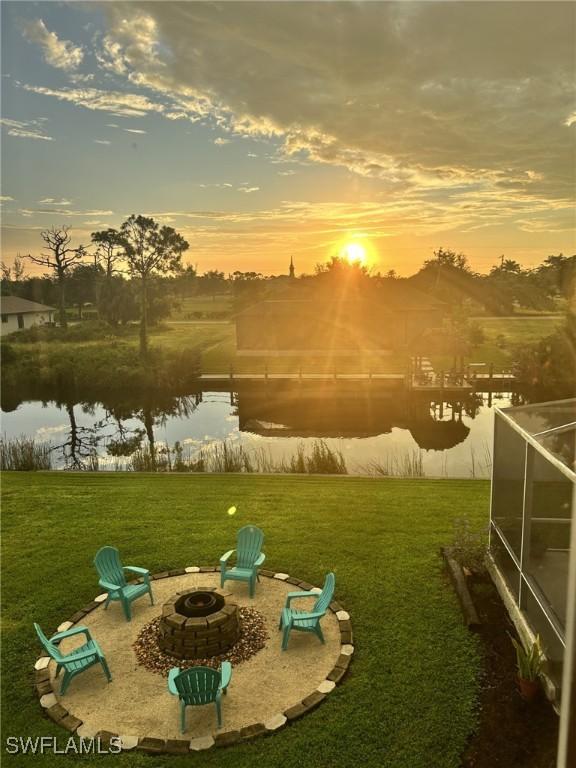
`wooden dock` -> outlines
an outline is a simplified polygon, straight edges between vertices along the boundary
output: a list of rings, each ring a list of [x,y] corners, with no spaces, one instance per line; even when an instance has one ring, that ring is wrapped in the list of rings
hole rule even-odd
[[[478,390],[492,392],[517,386],[518,382],[511,372],[494,372],[494,364],[478,363],[469,363],[465,368],[435,371],[429,359],[425,357],[411,359],[410,370],[384,373],[367,371],[357,372],[339,372],[335,370],[326,370],[314,373],[301,371],[283,372],[271,372],[265,364],[262,372],[238,372],[231,366],[228,372],[204,373],[199,378],[201,385],[217,390],[231,391],[239,387],[266,387],[271,384],[286,390],[304,390],[308,393],[325,395],[327,388],[333,394],[353,394],[358,391],[377,396],[385,396],[401,390],[427,394],[434,398],[464,396]]]
[[[266,381],[324,382],[333,381],[385,381],[402,382],[406,379],[405,374],[399,373],[380,374],[376,373],[358,373],[354,374],[334,373],[241,373],[231,372],[227,374],[203,374],[198,378],[202,381],[226,382],[233,381],[261,382]]]

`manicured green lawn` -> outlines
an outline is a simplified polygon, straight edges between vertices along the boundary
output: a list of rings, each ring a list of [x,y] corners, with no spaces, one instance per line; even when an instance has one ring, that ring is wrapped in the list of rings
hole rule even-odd
[[[40,652],[31,623],[36,620],[49,632],[100,591],[91,561],[96,550],[106,542],[119,546],[125,560],[157,571],[194,564],[216,564],[220,555],[233,544],[237,528],[250,521],[265,529],[268,568],[286,571],[318,585],[330,568],[336,572],[336,597],[352,615],[356,651],[348,678],[316,711],[277,734],[233,747],[179,757],[151,757],[136,753],[82,759],[83,764],[95,759],[103,766],[201,766],[295,768],[307,765],[319,768],[349,768],[356,765],[378,768],[458,768],[468,734],[474,729],[479,656],[475,637],[463,626],[457,601],[444,576],[438,548],[451,539],[453,518],[465,515],[477,526],[487,522],[488,484],[483,481],[445,481],[263,476],[171,476],[44,473],[4,473],[2,490],[3,664],[3,735],[58,735],[65,742],[66,733],[42,715],[33,686],[33,663]],[[46,755],[34,764],[57,766],[76,765],[75,757]],[[4,754],[5,765],[31,765],[31,759]],[[234,518],[226,513],[231,505],[238,507]]]
[[[203,295],[178,299],[171,313],[172,320],[193,320],[201,313],[206,316],[217,314],[219,317],[232,312],[233,308],[233,299],[231,294],[221,294],[214,297]]]
[[[485,335],[485,342],[474,350],[470,357],[470,362],[491,362],[498,367],[508,367],[514,362],[518,348],[529,346],[552,334],[563,321],[563,316],[559,315],[555,317],[530,317],[500,318],[496,317],[488,318],[477,318],[476,322],[482,327]]]

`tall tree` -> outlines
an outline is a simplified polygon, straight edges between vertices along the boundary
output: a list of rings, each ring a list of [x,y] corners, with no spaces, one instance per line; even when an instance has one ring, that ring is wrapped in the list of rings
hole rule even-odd
[[[45,244],[42,249],[43,253],[39,256],[27,255],[29,259],[34,263],[47,267],[53,271],[56,277],[59,294],[59,319],[61,327],[67,328],[65,301],[65,293],[66,281],[70,268],[81,261],[85,257],[86,253],[83,245],[76,248],[71,247],[70,227],[64,226],[60,228],[55,227],[42,231],[41,236]]]
[[[148,346],[147,328],[148,322],[148,283],[155,276],[173,274],[181,270],[181,254],[188,249],[189,243],[171,227],[160,226],[154,219],[133,214],[123,223],[120,231],[125,260],[131,275],[139,278],[141,291],[140,344],[140,354],[143,359],[147,356]]]
[[[76,305],[78,312],[78,319],[81,320],[83,307],[85,303],[96,303],[97,295],[98,285],[102,272],[102,268],[98,265],[87,263],[81,263],[75,265],[70,272],[67,288],[67,295],[69,300],[69,304]]]
[[[433,253],[433,258],[424,261],[424,265],[417,274],[410,279],[417,288],[433,295],[446,303],[452,311],[457,313],[461,312],[466,301],[477,299],[478,289],[476,276],[470,268],[466,255],[441,247]]]
[[[111,278],[116,270],[116,266],[121,260],[123,256],[123,242],[121,233],[117,230],[109,227],[107,230],[98,231],[91,234],[91,239],[96,248],[94,255],[95,264],[99,264],[102,267],[107,278]]]
[[[12,283],[10,282],[18,283],[24,279],[25,273],[24,259],[19,254],[14,257],[11,267],[2,261],[0,264],[2,282]]]
[[[16,282],[20,282],[24,279],[25,275],[25,270],[24,259],[18,253],[14,258],[13,262],[12,271],[13,280]]]
[[[210,294],[214,302],[216,295],[224,290],[226,284],[226,280],[224,272],[217,270],[209,270],[202,275],[200,279],[200,288],[201,292]]]
[[[98,307],[99,316],[104,319],[110,324],[114,325],[118,321],[114,312],[115,299],[118,294],[117,268],[123,257],[124,250],[121,233],[117,229],[110,228],[101,231],[93,232],[91,236],[92,243],[96,248],[94,255],[94,267],[98,266],[102,271],[102,278],[97,287],[96,300]]]

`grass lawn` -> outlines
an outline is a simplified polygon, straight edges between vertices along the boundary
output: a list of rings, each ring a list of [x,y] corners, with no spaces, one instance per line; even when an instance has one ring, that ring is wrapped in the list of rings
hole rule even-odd
[[[358,765],[380,768],[458,768],[466,739],[474,727],[480,653],[475,638],[463,625],[456,597],[446,582],[438,549],[452,538],[452,519],[465,515],[477,526],[488,521],[488,482],[263,476],[184,476],[52,473],[4,473],[2,490],[3,660],[3,735],[56,735],[65,743],[67,734],[42,715],[33,686],[33,664],[40,651],[31,623],[37,620],[48,633],[100,592],[91,559],[98,548],[107,543],[119,546],[125,561],[157,571],[194,564],[216,564],[220,555],[233,544],[237,528],[249,521],[264,528],[268,568],[285,571],[319,585],[328,569],[336,572],[336,597],[352,615],[356,650],[347,680],[315,712],[278,733],[238,746],[179,757],[151,757],[135,752],[81,760],[107,766],[175,766],[299,768],[304,764],[321,768],[347,768]],[[76,764],[74,757],[46,755],[37,762],[54,767]],[[5,765],[30,765],[30,758],[4,755]],[[234,519],[225,513],[232,503],[239,509]]]
[[[176,349],[183,345],[191,345],[201,350],[202,372],[206,374],[229,373],[231,364],[236,373],[264,373],[265,369],[270,373],[313,373],[368,373],[404,373],[408,364],[405,356],[398,354],[384,355],[314,356],[265,357],[237,355],[234,323],[210,327],[202,324],[179,327],[172,326],[168,331],[152,332],[151,338],[164,346]],[[517,348],[533,344],[552,333],[563,320],[562,315],[549,317],[475,318],[485,332],[485,342],[473,350],[468,362],[483,362],[487,364],[494,363],[496,370],[509,369],[515,358],[515,352]],[[449,370],[453,364],[453,358],[448,356],[432,356],[431,360],[435,370]]]
[[[149,330],[150,345],[176,355],[194,349],[200,354],[202,374],[228,374],[232,365],[234,373],[289,373],[293,374],[304,373],[406,373],[408,360],[404,354],[379,355],[359,354],[344,356],[288,356],[270,357],[237,355],[235,327],[234,322],[209,324],[200,320],[177,324],[165,324]],[[468,362],[494,363],[496,370],[509,369],[513,361],[516,348],[532,344],[551,334],[562,321],[560,317],[475,318],[485,332],[485,343],[473,350]],[[103,353],[111,346],[137,349],[138,343],[138,326],[132,325],[117,339],[112,338],[89,341],[85,340],[28,342],[24,344],[13,343],[19,353],[36,356],[39,367],[77,347],[82,351],[90,348]],[[453,357],[432,355],[431,361],[435,371],[450,370],[453,364]]]
[[[535,344],[544,338],[552,334],[564,321],[564,316],[559,314],[555,316],[531,316],[527,317],[519,315],[512,317],[476,317],[471,320],[478,324],[484,332],[485,338],[484,343],[474,348],[466,362],[471,363],[485,363],[487,367],[481,371],[488,373],[489,364],[493,363],[496,371],[503,370],[509,370],[516,359],[518,349]],[[453,366],[453,357],[436,355],[430,358],[435,371],[448,370]]]
[[[177,305],[173,310],[171,314],[171,319],[176,320],[192,320],[197,318],[199,313],[207,317],[215,314],[220,317],[231,313],[233,308],[233,299],[231,294],[220,294],[213,297],[205,295],[178,299]]]
[[[556,317],[522,317],[506,318],[502,317],[480,318],[476,320],[483,330],[485,335],[485,342],[474,350],[470,357],[470,362],[493,362],[496,367],[509,367],[514,360],[517,348],[533,345],[554,332],[564,319],[561,314]]]

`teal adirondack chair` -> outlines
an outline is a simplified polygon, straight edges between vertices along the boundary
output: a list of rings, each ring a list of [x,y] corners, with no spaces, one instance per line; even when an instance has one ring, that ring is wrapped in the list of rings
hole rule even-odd
[[[321,594],[310,591],[297,591],[288,593],[285,606],[281,614],[279,625],[279,629],[283,629],[282,650],[286,650],[291,630],[295,630],[315,633],[323,643],[325,642],[320,624],[320,620],[325,614],[333,597],[335,585],[335,577],[333,573],[329,573],[326,577]],[[311,610],[305,611],[291,608],[291,602],[296,599],[304,597],[317,597],[315,603]]]
[[[259,580],[258,569],[265,561],[265,555],[261,551],[264,535],[260,529],[252,525],[247,525],[239,530],[237,536],[237,549],[226,552],[220,559],[221,587],[223,587],[226,580],[249,581],[250,598],[254,596],[256,580]],[[236,550],[236,564],[233,568],[228,566],[228,560]]]
[[[154,602],[150,581],[149,571],[143,568],[131,566],[122,566],[118,550],[110,546],[104,546],[97,553],[94,559],[94,564],[100,577],[99,584],[108,594],[105,605],[106,610],[111,601],[120,601],[127,621],[131,621],[131,603],[148,592],[152,606]],[[143,577],[143,583],[135,584],[128,584],[124,574],[125,570]]]
[[[181,732],[184,733],[186,729],[186,707],[203,705],[214,702],[216,706],[218,721],[218,727],[222,727],[221,695],[226,693],[231,679],[232,669],[230,662],[223,661],[219,671],[208,667],[200,666],[193,667],[183,671],[177,668],[172,668],[169,673],[168,682],[168,688],[171,694],[178,696],[180,701],[180,718]]]
[[[105,656],[96,641],[92,639],[89,629],[83,626],[77,626],[54,635],[48,640],[38,623],[34,623],[35,630],[42,645],[47,653],[57,664],[56,677],[63,668],[64,674],[61,685],[60,694],[65,694],[72,679],[76,676],[95,664],[100,664],[109,682],[112,678]],[[77,635],[84,634],[86,639],[84,644],[66,653],[60,651],[57,643],[66,638]]]

